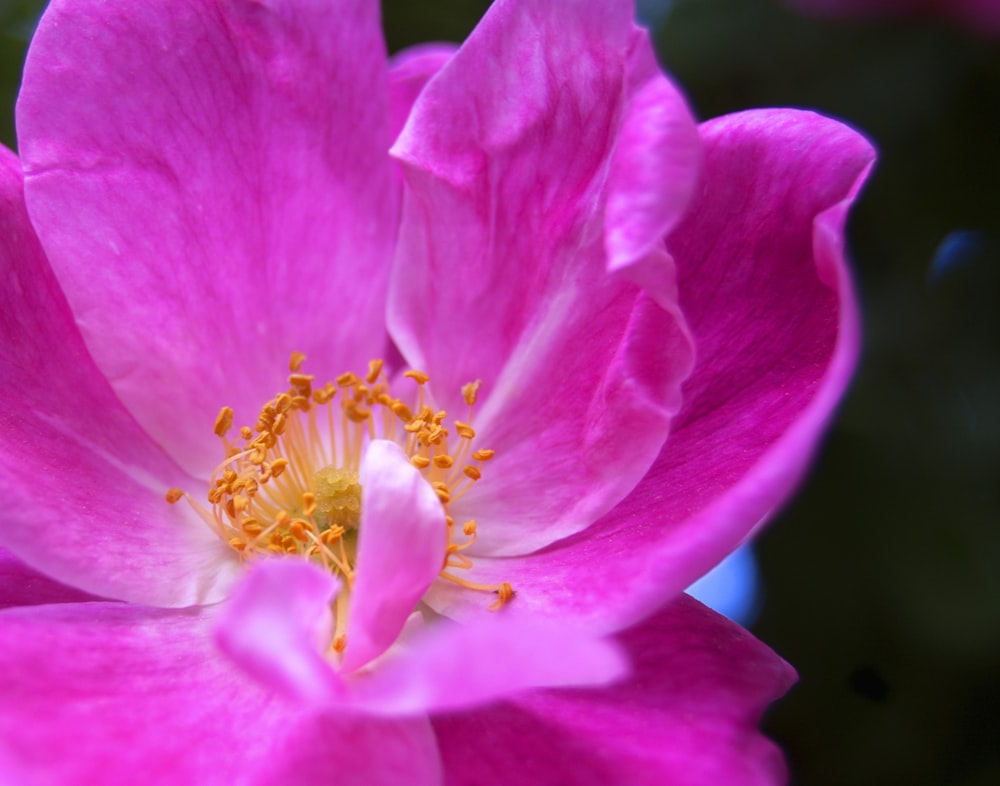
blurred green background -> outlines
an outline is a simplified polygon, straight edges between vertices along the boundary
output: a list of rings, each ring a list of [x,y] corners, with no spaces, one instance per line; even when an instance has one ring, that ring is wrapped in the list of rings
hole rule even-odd
[[[682,85],[701,119],[761,105],[809,107],[842,119],[867,133],[881,152],[878,167],[851,219],[850,240],[866,322],[864,357],[854,385],[807,486],[757,542],[765,600],[754,631],[798,668],[802,681],[768,716],[767,729],[787,751],[794,782],[806,786],[888,784],[986,786],[1000,783],[1000,300],[1000,42],[929,18],[868,23],[809,19],[786,9],[776,0],[679,0],[659,4],[657,40],[662,61]],[[462,40],[488,6],[484,0],[386,0],[383,4],[390,49],[426,40]],[[12,110],[27,42],[43,3],[37,0],[0,0],[0,140],[15,147]]]

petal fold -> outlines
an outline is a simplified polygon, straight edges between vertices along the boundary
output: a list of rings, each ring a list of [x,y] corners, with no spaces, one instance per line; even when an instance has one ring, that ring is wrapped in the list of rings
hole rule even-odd
[[[786,500],[798,482],[851,376],[859,344],[858,312],[844,253],[844,219],[874,160],[872,146],[855,131],[831,119],[796,110],[759,110],[720,118],[701,126],[706,152],[704,185],[694,205],[671,235],[667,246],[677,265],[681,303],[698,347],[698,363],[684,390],[684,405],[669,439],[652,468],[630,496],[589,529],[528,558],[478,559],[469,580],[490,583],[509,580],[519,595],[509,606],[510,614],[575,620],[611,631],[638,619],[694,582],[752,534]],[[440,612],[462,619],[476,611],[457,591],[435,585],[430,603]]]
[[[217,651],[212,640],[215,609],[160,610],[122,604],[80,603],[0,611],[0,782],[29,786],[76,786],[133,784],[141,773],[141,782],[150,786],[251,784],[257,786],[344,784],[351,786],[394,786],[402,782],[431,786],[441,783],[440,762],[428,721],[348,717],[304,711],[301,704],[287,702],[247,678]]]
[[[475,707],[537,687],[600,686],[612,683],[627,672],[628,664],[615,644],[583,632],[554,625],[522,624],[483,611],[479,620],[467,626],[441,621],[412,636],[377,662],[371,671],[353,685],[354,702],[368,711],[392,716],[440,712]]]
[[[598,785],[612,783],[627,786],[717,786],[779,786],[785,782],[785,769],[779,749],[759,733],[757,726],[765,706],[783,694],[796,678],[791,668],[750,634],[690,599],[683,597],[620,638],[632,661],[633,673],[624,681],[601,690],[536,691],[490,708],[433,719],[450,786],[500,782],[514,786]]]
[[[495,3],[469,39],[425,87],[393,149],[406,175],[401,239],[390,290],[389,329],[408,362],[429,372],[436,405],[456,415],[468,411],[459,391],[467,382],[483,382],[474,422],[481,446],[497,451],[487,473],[455,506],[457,517],[475,517],[480,524],[477,551],[492,554],[526,553],[583,528],[623,497],[644,474],[662,444],[680,400],[680,384],[691,368],[691,348],[672,287],[672,265],[665,253],[654,258],[664,286],[654,294],[657,308],[634,283],[608,273],[605,209],[618,136],[627,113],[629,69],[636,36],[628,4],[600,0],[557,5],[539,0],[504,2]],[[620,175],[612,214],[622,230],[614,241],[622,258],[653,242],[645,236],[679,208],[650,207],[644,226],[625,231],[625,206],[650,194]],[[628,434],[628,450],[610,450],[605,446]],[[656,129],[664,143],[672,132],[668,123]]]
[[[288,558],[269,558],[255,565],[222,609],[216,630],[216,640],[221,650],[261,683],[276,692],[303,703],[321,705],[332,703],[342,694],[342,687],[323,653],[329,651],[333,627],[331,604],[339,588],[331,574],[306,561]]]
[[[396,638],[419,601],[442,568],[447,542],[444,510],[434,490],[397,444],[383,440],[375,440],[367,448],[360,471],[362,491],[362,517],[359,529],[355,580],[352,588],[343,669],[351,672],[383,652]]]
[[[32,220],[94,359],[137,420],[188,469],[202,475],[218,461],[210,427],[223,404],[234,407],[237,425],[254,422],[258,409],[279,388],[291,351],[302,351],[330,375],[361,367],[384,350],[383,301],[398,217],[398,181],[386,152],[389,144],[388,76],[377,3],[367,0],[179,0],[152,4],[118,0],[53,0],[41,20],[29,51],[17,111],[18,136],[26,173],[26,197]]]

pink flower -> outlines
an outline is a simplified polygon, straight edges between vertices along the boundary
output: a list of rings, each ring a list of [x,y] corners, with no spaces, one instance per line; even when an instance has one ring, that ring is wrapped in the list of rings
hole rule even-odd
[[[804,10],[824,15],[839,16],[878,17],[903,16],[907,15],[944,17],[968,26],[972,30],[992,35],[1000,34],[1000,0],[790,0],[791,4]]]
[[[154,4],[101,0],[53,0],[31,45],[17,114],[21,160],[4,151],[0,163],[0,256],[6,281],[0,350],[4,401],[0,485],[6,501],[0,580],[0,781],[19,783],[255,783],[631,783],[766,784],[783,780],[781,755],[755,728],[762,710],[791,684],[792,670],[750,635],[680,593],[745,538],[791,493],[848,378],[857,348],[856,312],[842,253],[844,215],[872,161],[872,149],[852,130],[807,112],[750,111],[697,126],[631,18],[632,4],[613,0],[499,0],[462,48],[419,48],[386,62],[375,0],[177,0]]]

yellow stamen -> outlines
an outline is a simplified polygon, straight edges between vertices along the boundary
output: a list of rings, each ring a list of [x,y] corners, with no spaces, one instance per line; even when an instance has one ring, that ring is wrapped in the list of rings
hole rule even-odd
[[[260,407],[254,427],[242,426],[235,442],[227,437],[233,425],[233,409],[222,407],[213,425],[213,432],[221,440],[224,458],[209,478],[206,509],[178,488],[169,488],[164,497],[171,505],[185,497],[211,528],[246,561],[272,554],[297,554],[315,561],[341,578],[342,588],[337,600],[333,651],[343,653],[350,592],[355,577],[358,530],[362,517],[362,490],[358,476],[364,451],[372,439],[396,440],[435,492],[443,508],[446,536],[440,577],[471,590],[496,593],[497,599],[488,607],[495,611],[515,595],[509,583],[482,585],[462,580],[447,571],[473,568],[473,561],[464,553],[476,540],[478,526],[471,518],[457,528],[448,508],[482,477],[482,463],[494,457],[493,450],[471,448],[477,433],[470,423],[481,382],[465,384],[461,393],[470,410],[466,421],[448,421],[447,413],[425,404],[426,372],[408,369],[402,376],[417,383],[416,402],[407,403],[392,396],[382,360],[371,360],[363,377],[349,371],[319,386],[313,375],[301,372],[306,355],[295,352],[289,362],[288,388]]]

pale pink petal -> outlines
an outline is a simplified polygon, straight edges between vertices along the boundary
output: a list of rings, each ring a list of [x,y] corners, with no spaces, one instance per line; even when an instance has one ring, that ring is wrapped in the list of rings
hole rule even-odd
[[[629,5],[608,0],[578,0],[565,4],[496,2],[466,43],[423,90],[393,151],[403,164],[407,182],[400,242],[390,292],[389,326],[408,362],[429,372],[435,404],[465,421],[467,409],[459,393],[461,385],[480,378],[482,395],[473,423],[480,435],[476,445],[497,451],[482,480],[455,505],[456,518],[475,518],[480,523],[478,550],[487,553],[524,553],[583,528],[623,497],[646,471],[661,446],[680,401],[679,385],[690,368],[690,342],[676,310],[657,293],[659,308],[631,282],[609,274],[604,239],[604,205],[616,142],[626,110],[626,83],[635,34]],[[614,214],[623,214],[629,193],[648,194],[623,182]],[[657,257],[670,292],[670,259]]]
[[[402,783],[430,786],[441,783],[440,764],[426,720],[392,720],[309,713],[258,686],[217,653],[211,639],[212,610],[157,610],[121,604],[80,603],[0,611],[0,782],[30,786],[74,786],[144,784],[152,786],[253,784],[257,786],[314,785],[393,786]]]
[[[0,491],[6,508],[0,526],[0,543],[40,572],[95,595],[157,605],[186,605],[219,599],[231,577],[232,553],[199,520],[188,517],[185,505],[168,506],[163,495],[171,485],[190,485],[190,478],[162,453],[124,409],[89,356],[30,225],[22,201],[20,168],[15,156],[0,147],[0,271],[5,282],[0,313],[0,393],[5,403],[0,415],[0,431],[5,449],[0,453]]]
[[[352,671],[383,652],[396,638],[419,601],[442,568],[447,542],[444,511],[435,491],[398,445],[384,440],[375,440],[367,447],[360,470],[362,498],[355,577],[351,593],[347,640],[343,663],[344,671]]]
[[[189,469],[208,470],[219,458],[211,427],[222,404],[235,407],[238,424],[253,421],[260,406],[283,386],[290,352],[303,350],[321,375],[360,368],[384,346],[384,292],[398,212],[398,184],[386,153],[389,144],[387,67],[375,0],[174,0],[168,3],[138,3],[127,0],[54,0],[41,20],[27,59],[16,117],[30,214],[94,358],[130,411],[155,438]]]
[[[510,614],[584,619],[599,629],[615,628],[642,615],[704,574],[764,522],[788,497],[802,475],[853,369],[859,338],[856,304],[844,258],[843,227],[848,209],[872,163],[873,149],[859,134],[834,121],[796,110],[747,112],[715,120],[701,127],[707,150],[705,186],[696,204],[670,238],[669,249],[677,261],[684,313],[688,316],[698,347],[698,366],[685,388],[684,406],[668,442],[650,473],[623,503],[584,533],[524,559],[478,560],[469,578],[486,584],[510,581],[518,595],[509,605]],[[474,601],[439,582],[428,599],[437,610],[460,618],[477,613]]]
[[[603,786],[614,783],[618,786],[778,786],[785,783],[785,769],[780,752],[757,728],[762,711],[785,692],[795,678],[792,669],[749,633],[686,597],[620,637],[632,660],[633,672],[626,680],[598,691],[537,691],[491,708],[434,719],[449,786],[502,783],[512,786]]]
[[[257,681],[276,692],[303,703],[319,705],[333,703],[342,694],[342,687],[324,654],[330,651],[333,627],[331,605],[339,588],[332,574],[304,560],[278,557],[262,560],[253,566],[246,578],[222,607],[216,631],[216,640],[221,650]]]
[[[458,47],[453,43],[423,43],[397,52],[390,58],[389,88],[391,138],[397,137],[407,121],[414,103],[427,83],[447,62],[454,54]]]
[[[0,609],[12,606],[27,606],[54,603],[70,603],[99,600],[101,599],[53,580],[30,568],[4,549],[0,548]]]
[[[353,703],[375,714],[405,715],[456,710],[481,705],[537,687],[602,686],[615,682],[627,672],[627,663],[614,643],[578,630],[564,628],[556,624],[518,624],[500,612],[495,615],[482,609],[480,619],[467,626],[438,620],[391,651],[373,665],[371,672],[360,674],[351,687]]]

